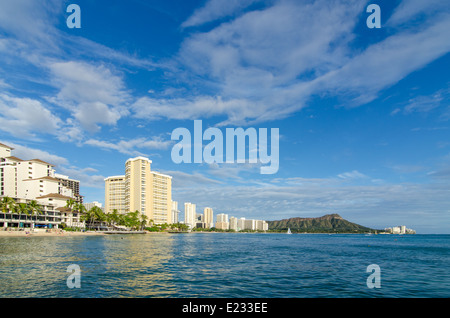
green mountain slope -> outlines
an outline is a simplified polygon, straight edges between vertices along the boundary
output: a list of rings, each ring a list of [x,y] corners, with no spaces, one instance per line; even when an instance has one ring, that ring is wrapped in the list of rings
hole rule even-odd
[[[344,219],[338,214],[329,214],[321,217],[313,218],[293,218],[274,221],[267,221],[269,229],[269,231],[282,232],[286,232],[290,228],[293,233],[297,232],[302,233],[306,232],[307,233],[363,233],[374,232],[376,230],[350,222]]]

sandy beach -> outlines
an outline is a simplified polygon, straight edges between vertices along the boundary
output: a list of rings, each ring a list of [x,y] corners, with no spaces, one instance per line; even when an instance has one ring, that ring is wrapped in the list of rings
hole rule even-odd
[[[16,237],[43,236],[52,237],[59,236],[57,237],[72,236],[84,236],[101,235],[105,235],[104,233],[92,232],[80,232],[62,231],[62,230],[47,232],[44,230],[36,230],[32,231],[28,230],[20,231],[6,231],[0,230],[0,238],[7,237]]]

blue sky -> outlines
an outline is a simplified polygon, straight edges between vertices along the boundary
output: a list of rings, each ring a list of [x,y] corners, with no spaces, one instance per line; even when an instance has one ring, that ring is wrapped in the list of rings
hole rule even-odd
[[[0,142],[14,147],[16,156],[24,159],[39,158],[55,163],[58,172],[79,180],[85,201],[104,201],[104,177],[124,173],[124,163],[128,158],[143,155],[153,160],[152,169],[173,175],[173,197],[181,206],[188,201],[196,203],[199,211],[209,205],[216,212],[241,217],[273,220],[291,217],[314,217],[336,212],[351,221],[376,228],[404,225],[421,233],[450,233],[450,36],[450,4],[446,1],[427,0],[391,1],[296,1],[292,0],[128,1],[61,1],[1,0],[0,5]],[[279,169],[275,175],[260,175],[259,164],[175,164],[171,158],[171,133],[175,128],[184,127],[192,131],[195,119],[202,119],[204,127],[280,128]],[[381,11],[381,29],[368,29],[366,8],[371,3],[379,4]],[[68,29],[66,8],[73,2],[81,7],[81,29]]]

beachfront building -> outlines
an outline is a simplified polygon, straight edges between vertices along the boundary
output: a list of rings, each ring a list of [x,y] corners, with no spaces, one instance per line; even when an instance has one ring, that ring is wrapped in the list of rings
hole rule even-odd
[[[58,227],[63,223],[72,226],[76,226],[80,227],[84,226],[80,220],[80,214],[68,209],[65,216],[61,214],[61,209],[66,206],[68,200],[78,203],[82,201],[82,196],[67,185],[55,171],[54,165],[39,159],[33,159],[25,160],[12,156],[13,148],[0,143],[0,200],[3,202],[0,217],[0,227]],[[79,181],[71,179],[74,183],[78,183],[79,190]],[[64,180],[69,180],[67,176],[62,176]],[[29,207],[34,205],[34,209]]]
[[[97,201],[92,201],[94,202],[84,203],[83,204],[87,211],[91,210],[93,207],[97,207],[103,210],[103,206],[102,203],[101,203]]]
[[[172,223],[179,223],[179,215],[180,211],[178,209],[178,202],[176,201],[172,201]]]
[[[217,215],[216,220],[215,227],[218,229],[224,230],[228,230],[229,228],[229,223],[228,214],[227,214],[222,213]]]
[[[195,228],[199,228],[206,229],[207,227],[205,222],[204,221],[204,214],[200,213],[196,213],[196,217]]]
[[[243,217],[239,219],[235,217],[231,216],[230,218],[229,216],[229,228],[230,230],[239,231],[243,231],[247,230],[254,231],[267,231],[268,229],[268,224],[266,221],[262,220],[247,219]],[[223,221],[223,217],[221,217],[222,222]],[[217,228],[217,224],[216,222],[216,226]],[[219,218],[218,221],[219,223]]]
[[[237,220],[237,230],[240,231],[245,229],[245,219],[246,218],[242,217],[241,218]]]
[[[74,198],[67,196],[56,193],[51,193],[37,198],[38,201],[45,206],[51,206],[56,207],[55,209],[59,214],[60,218],[60,222],[65,224],[67,227],[76,228],[85,228],[85,223],[81,219],[81,214],[77,211],[67,207],[67,201]]]
[[[235,217],[231,216],[229,219],[229,229],[231,230],[238,231],[238,219]]]
[[[256,220],[250,219],[246,219],[244,222],[244,228],[242,229],[247,230],[256,230]]]
[[[210,228],[214,226],[213,213],[213,209],[209,207],[204,208],[203,221],[205,223],[205,227],[208,228]]]
[[[59,180],[59,181],[62,186],[62,188],[64,188],[72,190],[72,195],[76,198],[76,202],[83,203],[83,198],[80,194],[80,181],[72,179],[68,176],[56,173],[55,173],[54,177]],[[59,194],[63,194],[64,196],[64,193],[60,193],[64,190],[60,190]]]
[[[256,230],[259,231],[267,231],[268,229],[268,223],[266,221],[262,220],[256,220]]]
[[[105,213],[111,213],[115,210],[120,214],[126,214],[125,199],[125,176],[112,176],[104,179],[105,183],[105,205],[104,209]]]
[[[45,203],[40,200],[29,200],[17,198],[2,197],[0,200],[11,200],[12,202],[4,204],[9,207],[4,210],[3,203],[0,212],[0,228],[6,229],[9,228],[43,228],[41,227],[50,228],[59,228],[64,220],[61,211],[56,207],[58,204],[57,200]],[[31,205],[33,202],[38,203],[38,210],[33,211],[29,208],[26,208],[30,211],[27,213],[21,210],[21,209]],[[79,217],[75,213],[75,219],[73,224],[79,224]],[[82,222],[79,227],[85,227]]]
[[[240,230],[262,231],[267,231],[268,229],[268,224],[267,222],[262,220],[248,219],[242,219],[241,226],[243,226]]]
[[[115,210],[122,214],[137,211],[147,216],[147,220],[152,220],[154,224],[173,223],[172,212],[172,177],[155,171],[150,170],[152,161],[144,157],[129,158],[125,164],[125,175],[111,177],[105,178],[105,213],[111,213]]]
[[[406,226],[402,225],[401,226],[397,226],[389,228],[385,228],[385,232],[387,233],[394,234],[416,234],[416,231],[412,229],[406,228]]]
[[[190,228],[194,228],[196,224],[196,204],[191,203],[189,202],[185,202],[184,207],[184,213],[185,211],[184,219],[184,223],[190,227]]]

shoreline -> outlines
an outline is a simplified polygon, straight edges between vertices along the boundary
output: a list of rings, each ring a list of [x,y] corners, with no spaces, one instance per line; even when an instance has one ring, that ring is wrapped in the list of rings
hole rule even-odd
[[[60,230],[48,232],[40,230],[28,231],[27,230],[21,231],[4,231],[0,230],[0,238],[7,237],[63,237],[72,236],[70,237],[79,236],[99,236],[124,234],[158,234],[156,235],[165,234],[213,234],[220,233],[243,234],[274,234],[287,235],[283,232],[225,232],[203,231],[179,232],[169,232],[171,231],[158,232],[138,231],[138,233],[122,232],[124,233],[119,232],[109,233],[100,231],[96,231],[76,232]],[[300,233],[291,233],[294,234],[311,234],[309,235],[319,234],[336,235],[340,234],[363,235],[367,235],[367,233],[313,233],[304,232]],[[397,234],[385,233],[380,233],[377,235],[395,235]],[[404,234],[407,235],[413,235],[411,234]]]
[[[56,237],[79,236],[92,236],[105,235],[104,233],[92,232],[82,232],[60,231],[54,231],[50,232],[42,231],[38,231],[34,230],[36,231],[0,231],[0,238],[9,237]]]

